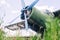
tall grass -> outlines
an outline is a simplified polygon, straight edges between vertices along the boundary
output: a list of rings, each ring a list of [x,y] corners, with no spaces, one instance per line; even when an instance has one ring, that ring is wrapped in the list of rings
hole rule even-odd
[[[0,40],[40,40],[40,35],[38,35],[31,37],[17,37],[19,36],[13,37],[6,37],[3,35],[4,33],[1,29],[0,32]]]
[[[4,36],[3,34],[5,33],[0,29],[0,40],[3,40]]]
[[[40,34],[34,36],[30,39],[33,40],[41,40],[41,38]]]
[[[44,40],[60,40],[59,35],[60,37],[60,31],[59,33],[60,29],[59,23],[60,21],[57,17],[56,19],[52,19],[51,21],[46,23],[46,29],[47,33],[46,31],[44,35]]]

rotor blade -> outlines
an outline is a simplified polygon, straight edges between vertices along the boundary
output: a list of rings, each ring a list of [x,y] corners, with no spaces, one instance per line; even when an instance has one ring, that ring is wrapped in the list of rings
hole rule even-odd
[[[32,8],[33,6],[34,8],[35,4],[40,0],[35,0],[28,8],[28,10],[31,10]]]
[[[28,24],[27,20],[26,13],[24,13],[25,19],[25,27],[26,31],[28,28]]]
[[[24,13],[25,19],[25,27],[26,31],[28,28],[28,24],[27,20],[26,13]],[[23,9],[25,7],[25,3],[24,0],[21,0],[22,6]]]
[[[24,0],[21,0],[22,8],[26,7],[25,6],[25,4]]]
[[[28,8],[28,10],[32,10],[30,9],[40,0],[35,0]],[[26,29],[28,29],[28,25],[26,15],[24,12],[25,20],[25,25]],[[25,7],[25,3],[24,0],[21,0],[22,6],[23,9]],[[11,23],[17,19],[20,15],[18,16],[9,23]]]
[[[25,6],[24,0],[21,0],[22,8],[26,7]],[[10,22],[8,23],[11,23],[15,21],[20,15],[19,15]]]

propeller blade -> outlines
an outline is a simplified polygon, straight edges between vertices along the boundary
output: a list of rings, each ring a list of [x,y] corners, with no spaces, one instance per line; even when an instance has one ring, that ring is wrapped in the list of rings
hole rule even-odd
[[[24,0],[21,0],[22,8],[26,7],[25,6],[25,4]]]
[[[22,8],[26,7],[25,6],[24,0],[21,0]],[[8,23],[12,23],[21,15],[19,15],[16,17],[11,21]]]
[[[27,9],[27,10],[31,10],[32,8],[33,7],[34,7],[39,0],[35,0]]]
[[[35,0],[27,9],[27,10],[31,10],[33,8],[31,7],[35,7],[33,6],[40,0]],[[26,16],[26,13],[24,13],[25,19],[25,29],[28,29],[28,24]],[[22,8],[25,8],[25,4],[24,0],[21,0]],[[14,22],[20,15],[18,16],[11,21],[10,23]]]
[[[26,31],[28,28],[28,24],[27,20],[26,13],[24,13],[25,19],[25,27]],[[23,9],[25,7],[25,3],[24,0],[21,0],[22,6]]]

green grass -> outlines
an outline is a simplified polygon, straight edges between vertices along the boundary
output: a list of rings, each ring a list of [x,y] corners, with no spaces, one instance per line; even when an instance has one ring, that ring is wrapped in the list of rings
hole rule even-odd
[[[36,36],[28,38],[26,37],[6,37],[2,39],[4,40],[39,40],[41,39]]]
[[[40,36],[36,36],[30,37],[17,37],[19,36],[13,37],[6,37],[3,35],[4,33],[1,29],[0,32],[0,40],[40,40]]]
[[[4,32],[0,29],[0,40],[3,40],[4,36],[3,37]]]

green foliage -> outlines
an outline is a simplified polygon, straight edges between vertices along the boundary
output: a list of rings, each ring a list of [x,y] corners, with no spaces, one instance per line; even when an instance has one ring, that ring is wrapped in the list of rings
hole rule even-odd
[[[4,32],[0,29],[0,40],[3,40],[4,36],[3,37]]]
[[[41,40],[41,36],[42,35],[38,34],[32,37],[31,36],[31,40]]]
[[[59,26],[60,27],[58,24],[59,24],[59,21],[60,19],[56,18],[54,19],[53,19],[49,21],[46,23],[46,29],[47,27],[46,31],[48,32],[45,32],[44,39],[45,40],[60,40],[59,38],[60,34],[59,32],[60,30]]]

